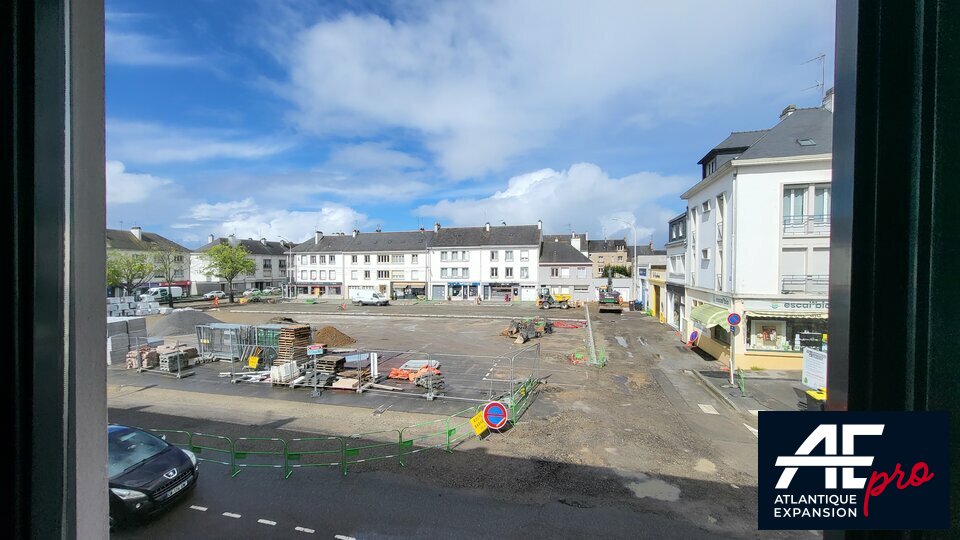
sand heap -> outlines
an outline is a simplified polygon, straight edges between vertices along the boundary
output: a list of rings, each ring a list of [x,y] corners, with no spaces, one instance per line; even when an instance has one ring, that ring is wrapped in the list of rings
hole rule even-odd
[[[336,328],[332,326],[325,326],[314,333],[314,343],[321,344],[319,343],[325,344],[329,347],[342,347],[356,343],[356,340],[340,331]]]
[[[222,322],[221,321],[206,313],[190,309],[184,309],[180,310],[176,310],[157,321],[148,328],[147,335],[153,337],[162,337],[195,334],[197,325],[203,325]]]

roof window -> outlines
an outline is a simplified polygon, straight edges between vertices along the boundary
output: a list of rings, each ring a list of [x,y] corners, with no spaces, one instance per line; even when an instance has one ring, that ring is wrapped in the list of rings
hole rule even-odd
[[[797,143],[801,146],[816,146],[817,143],[812,139],[808,138],[800,138],[802,139],[797,139]]]

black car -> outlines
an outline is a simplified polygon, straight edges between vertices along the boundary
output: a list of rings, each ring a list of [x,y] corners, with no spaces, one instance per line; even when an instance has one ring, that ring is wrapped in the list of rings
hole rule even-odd
[[[108,472],[111,524],[126,522],[133,517],[146,517],[166,508],[186,494],[195,486],[198,475],[198,463],[195,454],[170,444],[161,438],[140,429],[118,425],[109,425],[107,430],[108,442]]]

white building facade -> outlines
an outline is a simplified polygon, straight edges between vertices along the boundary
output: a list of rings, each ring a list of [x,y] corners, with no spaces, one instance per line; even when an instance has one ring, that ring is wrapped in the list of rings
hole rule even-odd
[[[237,239],[233,234],[226,238],[216,238],[210,234],[207,244],[190,253],[190,294],[198,295],[217,290],[227,292],[225,280],[205,271],[208,265],[204,255],[210,248],[218,244],[243,245],[249,253],[248,257],[254,260],[255,266],[252,273],[238,275],[233,282],[233,293],[238,293],[250,288],[263,289],[269,287],[284,287],[289,280],[290,252],[293,245],[285,242],[269,241],[263,237],[259,240],[249,239]]]
[[[686,236],[687,217],[685,212],[671,220],[668,224],[668,241],[666,245],[666,282],[665,287],[666,295],[664,305],[664,319],[666,323],[679,331],[682,336],[687,336],[686,307],[685,287],[686,283],[686,251],[687,247]]]

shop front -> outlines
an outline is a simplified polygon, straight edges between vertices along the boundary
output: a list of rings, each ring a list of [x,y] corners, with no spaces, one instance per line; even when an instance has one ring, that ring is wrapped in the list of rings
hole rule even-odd
[[[729,358],[731,336],[727,318],[734,303],[730,297],[710,292],[701,291],[687,287],[685,291],[686,298],[684,305],[689,311],[689,322],[681,340],[687,341],[694,330],[699,334],[695,344],[700,349],[721,362],[727,362]]]
[[[648,280],[649,287],[647,308],[652,317],[658,320],[662,323],[666,323],[666,274],[665,270],[655,269],[650,270]]]
[[[340,299],[343,295],[343,286],[342,282],[316,282],[312,283],[298,283],[296,287],[296,291],[298,295],[333,298]]]
[[[396,281],[391,283],[391,298],[395,300],[400,299],[412,299],[425,298],[426,294],[427,284],[424,282],[406,282]]]
[[[685,301],[685,295],[684,286],[666,283],[666,318],[667,324],[678,330],[683,334],[686,330]]]
[[[480,287],[479,282],[451,282],[447,284],[447,297],[452,300],[475,300],[479,293]]]
[[[757,366],[776,369],[801,370],[803,348],[809,348],[820,351],[826,350],[827,344],[829,301],[822,299],[744,299],[740,302],[744,318],[742,343],[745,350],[744,361]]]
[[[500,302],[519,300],[520,290],[520,284],[507,282],[493,282],[485,284],[483,289],[484,293],[484,300]]]

